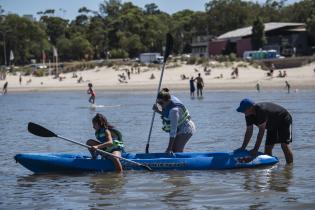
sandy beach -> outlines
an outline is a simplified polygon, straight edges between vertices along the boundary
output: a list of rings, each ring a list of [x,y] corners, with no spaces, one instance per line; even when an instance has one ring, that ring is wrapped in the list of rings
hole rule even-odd
[[[299,89],[310,89],[315,88],[315,72],[314,74],[315,62],[298,68],[280,69],[287,72],[287,77],[283,78],[277,77],[280,70],[275,70],[272,78],[266,76],[267,71],[242,63],[236,62],[228,67],[219,67],[211,68],[211,74],[206,75],[201,65],[193,65],[181,64],[177,67],[166,67],[164,73],[162,86],[178,90],[189,90],[189,79],[182,79],[180,76],[184,74],[187,78],[196,77],[199,72],[204,80],[206,90],[237,90],[241,89],[252,90],[256,90],[256,84],[259,83],[261,89],[280,88],[284,89],[286,79],[290,84],[292,90]],[[61,81],[53,76],[38,77],[32,76],[22,76],[22,84],[19,83],[19,72],[15,75],[7,74],[6,80],[1,80],[0,83],[2,89],[4,82],[8,80],[8,91],[42,91],[65,90],[85,90],[89,82],[93,83],[95,90],[156,90],[160,77],[161,71],[156,68],[140,67],[140,74],[134,72],[130,74],[130,79],[127,78],[126,69],[131,69],[131,66],[120,66],[119,68],[97,67],[92,69],[76,72],[77,77],[73,79],[73,73],[59,74],[63,78]],[[235,79],[231,78],[232,67],[238,67],[239,71],[239,77]],[[124,73],[126,77],[126,82],[121,82],[117,79]],[[149,79],[153,73],[156,79]],[[82,82],[78,83],[79,77],[82,77]],[[222,73],[223,78],[219,78]]]

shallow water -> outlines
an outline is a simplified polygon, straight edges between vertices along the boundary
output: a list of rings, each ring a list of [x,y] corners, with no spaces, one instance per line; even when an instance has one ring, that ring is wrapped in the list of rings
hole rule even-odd
[[[292,145],[295,161],[293,166],[286,166],[283,154],[279,146],[275,147],[274,154],[280,158],[279,164],[268,168],[215,171],[182,171],[154,172],[126,171],[122,174],[110,173],[93,173],[74,175],[36,175],[14,162],[13,156],[18,153],[37,152],[87,153],[82,147],[54,138],[41,138],[28,133],[26,128],[29,121],[40,124],[61,135],[83,143],[94,135],[91,123],[92,117],[98,112],[105,114],[113,125],[122,131],[128,152],[144,152],[152,116],[151,106],[156,92],[113,92],[97,91],[97,102],[98,106],[92,110],[87,102],[87,96],[83,91],[59,92],[10,93],[5,96],[0,96],[0,145],[0,178],[1,182],[0,201],[0,209],[193,209],[315,209],[315,170],[313,166],[315,158],[313,137],[315,130],[315,93],[310,90],[302,90],[287,95],[283,89],[259,93],[248,91],[207,91],[202,99],[191,99],[186,91],[173,93],[186,104],[197,127],[197,131],[186,147],[186,151],[207,151],[212,152],[231,151],[241,146],[245,127],[244,116],[234,111],[241,99],[248,96],[257,101],[273,101],[286,107],[293,115],[294,139]],[[160,129],[161,123],[159,117],[156,117],[150,143],[150,152],[164,152],[169,138]],[[256,132],[250,145],[254,144]]]

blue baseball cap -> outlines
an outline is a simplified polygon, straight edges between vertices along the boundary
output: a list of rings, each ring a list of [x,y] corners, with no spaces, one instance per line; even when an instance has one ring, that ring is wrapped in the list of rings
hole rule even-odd
[[[241,101],[239,107],[235,110],[238,112],[244,113],[246,110],[255,104],[252,100],[246,98]]]

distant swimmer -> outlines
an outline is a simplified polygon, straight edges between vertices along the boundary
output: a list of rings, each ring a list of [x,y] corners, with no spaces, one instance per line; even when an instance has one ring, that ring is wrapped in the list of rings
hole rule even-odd
[[[96,103],[95,102],[96,93],[95,92],[92,88],[93,87],[92,83],[89,83],[88,86],[87,94],[90,94],[89,102],[92,104]]]
[[[5,82],[5,83],[3,87],[3,94],[4,96],[7,92],[8,82]]]

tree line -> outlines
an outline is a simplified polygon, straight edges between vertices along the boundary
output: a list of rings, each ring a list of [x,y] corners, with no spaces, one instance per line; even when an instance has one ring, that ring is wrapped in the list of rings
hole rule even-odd
[[[314,41],[315,37],[315,0],[303,0],[293,4],[287,5],[285,0],[267,0],[262,4],[240,0],[212,0],[205,4],[205,11],[199,11],[183,10],[170,15],[160,10],[156,4],[150,3],[141,8],[129,2],[123,3],[119,0],[106,0],[99,3],[99,11],[92,11],[84,6],[78,10],[79,15],[73,20],[68,20],[54,15],[56,10],[50,9],[38,12],[39,20],[35,21],[13,14],[5,14],[5,8],[0,7],[0,53],[0,62],[4,65],[4,47],[5,49],[7,63],[9,63],[10,51],[14,52],[14,64],[29,64],[31,59],[36,59],[39,63],[43,57],[53,59],[53,47],[57,48],[59,60],[64,61],[100,59],[109,56],[113,58],[133,58],[144,52],[163,52],[165,33],[170,32],[174,38],[174,53],[190,53],[192,37],[199,35],[210,35],[217,36],[228,31],[243,27],[251,26],[258,17],[263,22],[302,22],[307,24],[307,29]]]

